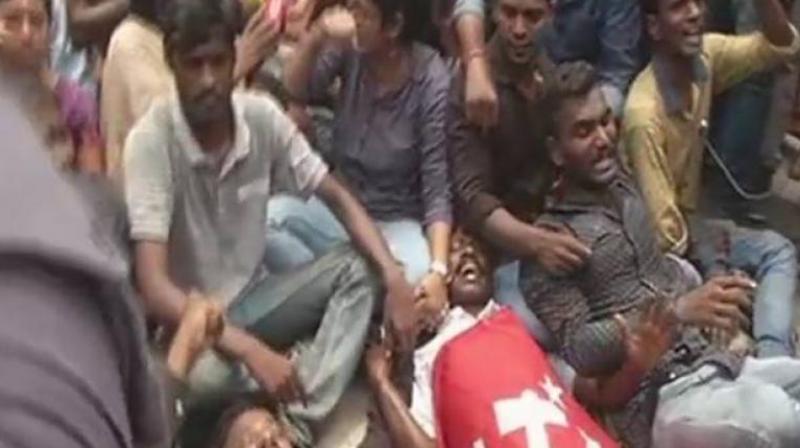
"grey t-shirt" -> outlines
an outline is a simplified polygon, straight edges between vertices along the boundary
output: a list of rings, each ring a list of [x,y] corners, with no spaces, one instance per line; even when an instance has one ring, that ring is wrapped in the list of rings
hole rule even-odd
[[[274,192],[279,191],[308,196],[315,190],[328,171],[327,166],[312,150],[300,131],[270,96],[253,93],[235,93],[232,99],[235,123],[234,141],[219,171],[218,164],[201,150],[184,117],[176,94],[157,102],[132,130],[127,140],[124,154],[125,190],[133,240],[163,242],[168,244],[170,277],[178,286],[187,290],[194,288],[219,297],[228,305],[260,273],[266,245],[267,200]]]

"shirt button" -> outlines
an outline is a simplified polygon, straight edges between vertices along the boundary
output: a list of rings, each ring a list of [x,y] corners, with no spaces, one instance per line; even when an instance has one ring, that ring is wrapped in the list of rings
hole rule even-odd
[[[668,376],[669,380],[671,381],[676,379],[677,378],[677,374],[673,372],[671,372]]]

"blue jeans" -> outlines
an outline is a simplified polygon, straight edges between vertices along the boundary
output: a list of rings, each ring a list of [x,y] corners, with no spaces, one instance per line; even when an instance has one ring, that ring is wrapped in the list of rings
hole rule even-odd
[[[735,227],[730,230],[731,246],[730,263],[733,267],[741,270],[752,276],[758,282],[753,309],[753,335],[757,343],[758,357],[794,356],[794,347],[793,338],[794,298],[797,276],[797,266],[796,249],[790,241],[774,231],[766,231]]]
[[[228,307],[227,316],[229,322],[243,329],[274,349],[282,351],[291,349],[298,376],[305,389],[308,398],[307,407],[295,402],[288,406],[289,415],[306,423],[322,421],[336,405],[359,366],[379,288],[365,260],[347,245],[342,244],[310,264],[287,273],[271,275],[249,288]],[[225,394],[256,390],[258,386],[243,365],[234,363],[213,351],[208,351],[199,358],[188,377],[190,403]]]
[[[342,225],[324,203],[314,196],[307,201],[289,195],[279,195],[270,200],[268,206],[268,246],[265,263],[272,271],[283,272],[314,260],[341,242],[350,240]],[[413,284],[418,283],[428,271],[431,262],[428,243],[421,224],[413,219],[391,221],[376,221],[394,257],[404,265],[407,280]]]
[[[544,350],[551,351],[557,349],[554,339],[549,331],[529,308],[519,287],[519,280],[520,262],[517,260],[505,264],[499,267],[495,272],[494,280],[495,284],[495,300],[499,303],[512,309],[517,316],[521,319],[530,333]]]
[[[728,220],[708,220],[705,224],[727,234],[729,239],[727,256],[725,260],[728,268],[736,269],[744,272],[757,282],[753,303],[753,319],[752,334],[756,341],[759,357],[794,356],[793,328],[794,306],[794,297],[797,280],[797,267],[796,250],[792,242],[774,231],[768,230],[758,230],[741,227]],[[715,267],[719,268],[719,260],[715,261],[714,257],[705,257],[694,261],[707,273]]]
[[[723,375],[716,366],[707,365],[662,387],[659,392],[659,402],[654,421],[652,447],[657,448],[677,448],[692,447],[715,448],[771,448],[800,446],[800,360],[782,357],[769,359],[747,358],[739,376],[732,380]]]

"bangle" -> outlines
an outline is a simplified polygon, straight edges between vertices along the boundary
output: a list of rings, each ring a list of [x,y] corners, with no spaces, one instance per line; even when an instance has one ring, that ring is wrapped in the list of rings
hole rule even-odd
[[[484,58],[486,53],[485,52],[484,48],[476,48],[471,50],[470,50],[464,58],[464,64],[467,65],[474,59],[479,58]]]

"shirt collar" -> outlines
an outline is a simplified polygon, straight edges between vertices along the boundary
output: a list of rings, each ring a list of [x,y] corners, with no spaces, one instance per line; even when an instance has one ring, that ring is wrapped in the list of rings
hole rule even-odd
[[[171,114],[175,129],[175,133],[178,144],[185,152],[192,166],[196,167],[210,164],[210,158],[204,153],[196,139],[183,113],[178,95],[174,93],[171,109]],[[244,107],[239,94],[233,94],[231,99],[234,121],[234,143],[223,164],[221,176],[225,175],[233,166],[237,162],[248,156],[251,150],[250,140],[251,134],[244,115]]]
[[[669,115],[676,115],[684,112],[683,107],[683,103],[680,91],[671,77],[666,60],[656,54],[652,57],[653,66],[653,70],[659,91],[664,101],[666,110]],[[693,83],[702,85],[709,80],[709,70],[702,56],[698,54],[692,60],[692,79]]]
[[[608,188],[598,189],[589,189],[576,185],[567,185],[561,196],[557,198],[551,197],[548,202],[547,211],[556,214],[568,214],[601,213],[614,220],[620,221],[620,217],[615,205],[615,197],[622,191],[630,191],[633,187],[632,181],[626,172],[621,171]]]

